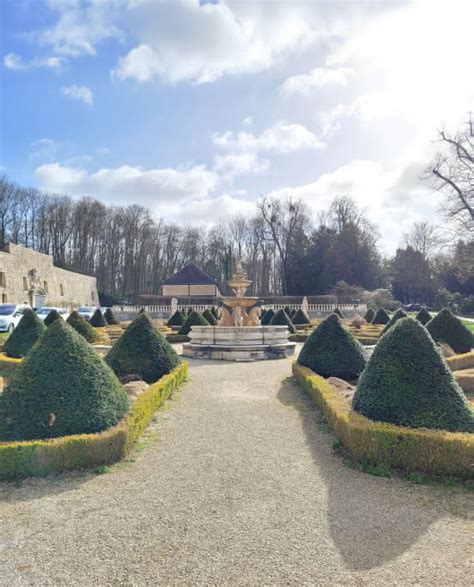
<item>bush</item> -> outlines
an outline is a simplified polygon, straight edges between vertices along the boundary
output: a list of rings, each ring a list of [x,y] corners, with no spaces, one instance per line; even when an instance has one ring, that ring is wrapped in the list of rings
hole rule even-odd
[[[455,380],[444,359],[426,330],[417,320],[407,317],[398,321],[378,343],[361,378],[353,399],[353,409],[371,419],[416,428],[422,427],[464,432],[474,432],[474,415],[463,392]]]
[[[215,326],[218,324],[218,321],[212,312],[208,309],[206,309],[203,313],[202,315],[209,324]]]
[[[416,318],[422,325],[426,325],[432,318],[431,314],[428,311],[425,307],[422,307],[418,313],[417,312]]]
[[[108,325],[118,325],[121,323],[120,322],[115,315],[111,308],[107,308],[104,314],[104,317]]]
[[[325,377],[338,377],[349,380],[355,379],[361,374],[365,367],[366,361],[363,348],[353,335],[344,328],[338,316],[334,312],[318,326],[307,339],[299,355],[298,363]]]
[[[33,310],[27,309],[14,331],[5,342],[3,350],[8,357],[21,358],[27,355],[29,351],[46,329],[46,327]]]
[[[168,327],[176,326],[180,326],[184,323],[185,319],[185,317],[180,310],[176,310],[175,312],[170,318],[167,323]]]
[[[107,326],[107,323],[102,312],[98,307],[90,319],[89,323],[94,327],[99,328]]]
[[[280,309],[273,317],[270,322],[269,326],[285,325],[287,326],[291,334],[295,334],[296,330],[291,320],[283,309]]]
[[[58,311],[54,309],[49,312],[44,321],[44,325],[47,327],[49,326],[57,320],[63,320],[62,316],[57,312]]]
[[[187,317],[185,321],[179,330],[177,334],[183,335],[187,335],[191,330],[191,326],[208,326],[209,324],[208,322],[202,315],[195,311],[192,311]]]
[[[261,325],[269,325],[275,315],[275,314],[274,310],[270,308],[271,309],[266,310],[264,315],[263,318],[261,316]]]
[[[106,361],[118,376],[135,374],[148,383],[152,383],[170,372],[177,366],[179,361],[178,356],[167,340],[155,328],[152,322],[146,313],[142,313],[134,319],[106,356]]]
[[[112,371],[86,341],[71,327],[62,320],[57,320],[46,331],[28,355],[16,369],[1,397],[0,408],[1,435],[4,440],[22,440],[57,437],[66,435],[98,432],[113,426],[124,416],[130,404],[125,391]]]
[[[375,317],[375,313],[373,309],[371,308],[369,308],[364,316],[365,319],[368,323],[372,322],[373,318]]]
[[[341,310],[337,307],[336,307],[333,312],[335,314],[338,316],[340,317],[338,318],[344,319],[344,316]]]
[[[379,308],[375,314],[374,319],[370,322],[373,324],[386,324],[390,321],[390,317],[384,308]]]
[[[396,322],[402,318],[408,317],[407,316],[406,312],[401,309],[398,309],[392,316],[389,321],[385,326],[381,333],[381,335],[386,333]]]
[[[97,333],[93,327],[83,318],[76,312],[78,311],[73,311],[68,318],[66,322],[71,326],[89,342],[92,343],[97,341],[99,337]]]
[[[302,309],[298,309],[291,319],[293,323],[293,324],[298,325],[310,324],[310,320],[308,316]]]
[[[285,306],[284,309],[284,310],[288,317],[290,316],[291,312],[291,308],[289,306]]]
[[[211,310],[210,310],[216,319],[217,320],[219,320],[219,315],[218,308],[212,305]]]
[[[460,319],[453,315],[449,309],[444,308],[434,317],[427,323],[426,328],[436,342],[442,342],[446,343],[457,353],[468,353],[474,346],[474,336],[463,324]]]

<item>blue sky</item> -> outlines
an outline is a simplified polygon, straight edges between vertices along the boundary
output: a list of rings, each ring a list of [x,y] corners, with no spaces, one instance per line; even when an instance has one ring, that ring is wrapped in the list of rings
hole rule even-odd
[[[0,166],[11,179],[52,192],[92,196],[111,204],[140,203],[152,209],[155,215],[180,222],[210,223],[234,213],[252,213],[257,197],[269,193],[302,197],[315,215],[337,195],[352,195],[380,227],[384,248],[392,251],[412,222],[427,219],[437,223],[439,200],[419,178],[437,146],[432,142],[440,126],[457,127],[474,103],[470,58],[474,9],[471,2],[290,2],[234,0],[201,4],[196,0],[5,0],[1,1],[1,123]]]

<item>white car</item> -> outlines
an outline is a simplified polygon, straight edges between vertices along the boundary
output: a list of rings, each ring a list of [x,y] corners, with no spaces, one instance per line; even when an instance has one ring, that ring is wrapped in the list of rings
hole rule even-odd
[[[96,307],[80,307],[78,311],[79,315],[86,320],[90,320],[95,312],[96,311]]]
[[[11,304],[0,304],[0,332],[7,332],[12,333],[18,324],[22,317],[26,309],[30,309],[30,306],[23,304],[19,305]]]
[[[69,316],[69,312],[63,308],[57,307],[42,307],[35,311],[40,319],[40,320],[44,321],[48,315],[52,310],[56,310],[65,321]]]

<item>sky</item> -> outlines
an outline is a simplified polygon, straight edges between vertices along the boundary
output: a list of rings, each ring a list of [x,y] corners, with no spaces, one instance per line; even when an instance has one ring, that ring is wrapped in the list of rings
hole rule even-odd
[[[456,130],[474,108],[474,79],[472,73],[472,46],[474,3],[469,0],[430,0],[415,2],[229,0],[202,2],[195,0],[1,0],[0,82],[1,98],[0,171],[14,181],[54,193],[94,197],[105,203],[117,205],[139,204],[150,208],[157,218],[184,223],[211,224],[237,213],[252,214],[261,195],[303,198],[313,215],[326,208],[335,196],[350,195],[379,227],[383,249],[391,253],[414,221],[441,222],[439,197],[421,177],[437,149],[436,134],[441,127]]]

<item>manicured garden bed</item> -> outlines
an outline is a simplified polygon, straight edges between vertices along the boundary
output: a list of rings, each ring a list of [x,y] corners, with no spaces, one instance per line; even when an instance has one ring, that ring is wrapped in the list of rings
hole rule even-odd
[[[74,435],[45,440],[0,442],[0,479],[7,480],[31,476],[43,476],[50,473],[76,469],[89,468],[113,463],[125,456],[133,446],[151,421],[155,412],[181,383],[188,377],[188,363],[180,363],[176,368],[153,384],[135,400],[128,413],[116,426],[99,433]]]
[[[293,373],[298,383],[322,411],[327,421],[345,448],[355,460],[365,464],[381,465],[410,472],[420,471],[433,476],[454,476],[466,479],[474,479],[474,435],[469,433],[449,432],[420,428],[416,429],[379,422],[375,422],[353,411],[348,400],[329,384],[326,380],[309,369],[294,362]]]

